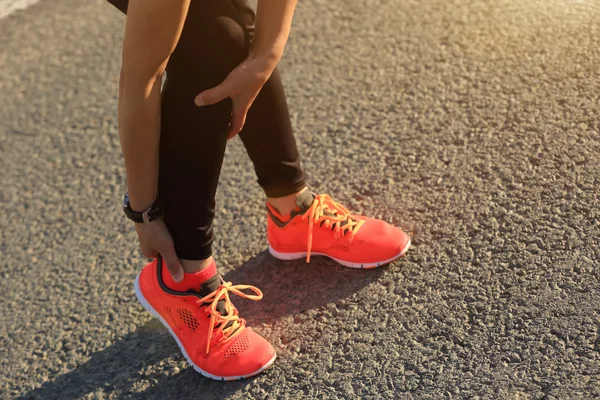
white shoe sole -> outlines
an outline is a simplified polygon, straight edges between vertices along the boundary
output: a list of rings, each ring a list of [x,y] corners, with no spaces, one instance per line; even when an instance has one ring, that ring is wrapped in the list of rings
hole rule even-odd
[[[406,245],[399,254],[389,259],[373,263],[355,263],[335,258],[327,254],[315,252],[311,252],[311,256],[326,256],[342,265],[350,268],[363,269],[372,269],[386,265],[402,257],[408,250],[411,244],[411,240],[409,239]],[[269,252],[274,257],[281,260],[293,260],[305,258],[307,254],[306,252],[288,253],[279,252],[273,249],[273,248],[269,243]]]
[[[175,340],[185,358],[192,367],[199,373],[208,378],[221,381],[233,381],[248,378],[257,375],[271,366],[274,362],[276,358],[276,354],[261,368],[249,374],[240,376],[227,376],[225,377],[213,375],[203,370],[195,364],[193,362],[188,355],[184,347],[179,340],[177,336],[165,320],[154,309],[145,298],[142,293],[139,286],[139,281],[140,273],[136,278],[134,285],[135,293],[138,300],[141,304],[149,313],[160,321],[164,325]]]

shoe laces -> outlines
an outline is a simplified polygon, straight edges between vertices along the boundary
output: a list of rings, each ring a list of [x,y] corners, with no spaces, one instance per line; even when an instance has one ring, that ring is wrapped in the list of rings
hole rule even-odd
[[[308,220],[309,225],[308,234],[306,263],[310,262],[310,255],[312,247],[313,232],[313,228],[315,224],[333,229],[335,239],[348,235],[347,241],[351,243],[355,235],[365,222],[364,220],[355,220],[349,210],[339,203],[335,202],[329,195],[323,194],[318,194],[309,208],[302,216],[302,220]]]
[[[210,294],[200,299],[195,302],[201,304],[211,303],[206,308],[205,312],[210,314],[210,322],[209,326],[206,353],[208,356],[210,350],[210,346],[214,331],[218,329],[222,332],[222,337],[219,342],[227,342],[238,336],[245,328],[245,320],[239,317],[237,310],[230,300],[229,291],[243,298],[254,300],[260,300],[263,296],[262,292],[258,288],[248,285],[234,285],[230,282],[224,282],[214,291]],[[227,315],[223,315],[218,311],[217,306],[220,300],[224,300],[224,308]],[[252,290],[255,294],[246,294],[241,290]]]

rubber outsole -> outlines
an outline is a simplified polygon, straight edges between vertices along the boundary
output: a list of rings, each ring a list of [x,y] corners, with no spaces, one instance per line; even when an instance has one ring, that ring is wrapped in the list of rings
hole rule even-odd
[[[220,381],[232,381],[249,378],[259,374],[270,367],[274,362],[276,358],[276,354],[261,368],[249,374],[240,376],[230,376],[224,377],[210,374],[199,367],[191,360],[183,346],[176,335],[166,321],[154,309],[145,298],[142,293],[139,286],[139,279],[141,272],[136,278],[134,285],[135,293],[138,300],[145,309],[162,323],[169,332],[176,342],[187,361],[194,369],[195,371],[208,378]]]
[[[409,239],[406,245],[399,254],[389,259],[373,263],[354,263],[347,261],[338,259],[327,254],[315,252],[311,252],[311,256],[324,256],[333,260],[346,267],[358,269],[371,269],[387,265],[400,258],[405,255],[411,245],[411,240]],[[272,256],[281,260],[293,260],[305,258],[307,254],[306,252],[286,253],[276,251],[269,243],[269,251]]]

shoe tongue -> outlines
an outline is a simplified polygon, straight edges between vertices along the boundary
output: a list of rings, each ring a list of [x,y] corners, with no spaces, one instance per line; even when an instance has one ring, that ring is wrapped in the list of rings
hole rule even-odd
[[[217,273],[203,283],[202,284],[198,293],[203,297],[207,296],[213,292],[218,288],[222,281],[220,275]]]
[[[199,293],[202,297],[204,297],[216,291],[219,286],[222,282],[222,280],[219,274],[215,274],[215,275],[207,280],[202,284],[200,288]],[[217,304],[217,309],[223,316],[227,315],[225,308],[225,300],[220,300]]]
[[[301,213],[306,212],[310,207],[314,201],[315,197],[309,190],[305,190],[297,199],[296,202],[297,206],[301,209]],[[336,214],[326,210],[325,209],[324,214],[325,215],[334,217]],[[345,226],[348,222],[348,218],[340,223],[340,227]],[[323,224],[324,222],[320,223]]]
[[[310,208],[313,203],[315,198],[313,194],[312,194],[310,190],[305,190],[300,194],[296,200],[296,204],[300,209],[301,213],[305,212]]]

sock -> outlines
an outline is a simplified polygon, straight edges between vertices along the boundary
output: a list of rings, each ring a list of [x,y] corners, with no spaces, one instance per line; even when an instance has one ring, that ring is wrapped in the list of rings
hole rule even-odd
[[[198,293],[211,289],[213,289],[204,295],[209,294],[219,286],[220,282],[220,278],[217,272],[216,263],[214,261],[206,268],[198,272],[192,273],[185,273],[182,281],[178,283],[173,280],[169,271],[163,263],[162,274],[162,279],[166,286],[172,290],[179,292],[186,292],[190,291]],[[210,287],[203,287],[210,282]],[[216,277],[219,279],[211,279]]]

